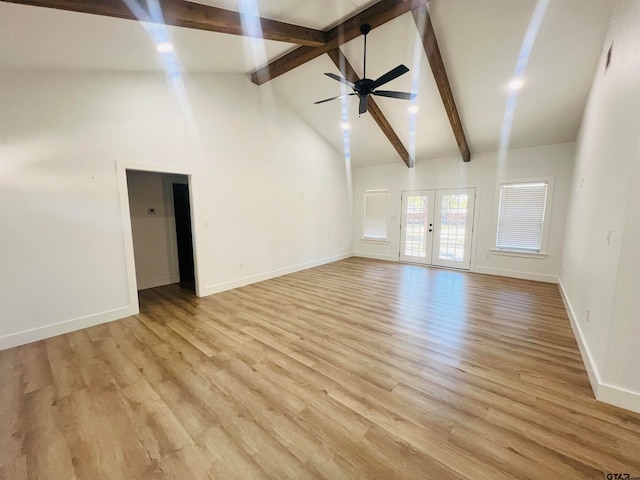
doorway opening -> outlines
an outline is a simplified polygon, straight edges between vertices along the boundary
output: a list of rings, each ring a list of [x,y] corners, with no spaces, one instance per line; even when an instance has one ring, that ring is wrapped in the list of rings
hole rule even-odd
[[[461,189],[406,191],[402,193],[401,239],[399,256],[400,261],[470,270],[475,196],[475,188]]]
[[[196,289],[192,224],[189,179],[188,175],[126,169],[126,178],[135,270],[135,279],[138,291],[172,284],[176,284],[195,293]]]
[[[182,287],[195,291],[195,278],[193,254],[193,241],[191,223],[191,213],[189,189],[188,183],[180,183],[172,182],[175,225],[179,272],[179,280]]]

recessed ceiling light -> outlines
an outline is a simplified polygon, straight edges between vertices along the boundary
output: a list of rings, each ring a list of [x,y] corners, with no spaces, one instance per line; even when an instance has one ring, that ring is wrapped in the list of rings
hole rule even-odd
[[[350,126],[349,124],[350,123],[345,122],[341,123],[341,128],[344,130],[349,130]]]
[[[524,81],[518,78],[514,78],[516,79],[512,79],[509,84],[509,88],[512,90],[517,90],[521,89],[524,83],[522,82]]]
[[[413,105],[408,108],[408,111],[413,114],[417,113],[419,109],[417,105]]]
[[[163,53],[168,53],[173,52],[173,46],[171,43],[167,42],[161,42],[156,45],[156,48],[158,52]]]

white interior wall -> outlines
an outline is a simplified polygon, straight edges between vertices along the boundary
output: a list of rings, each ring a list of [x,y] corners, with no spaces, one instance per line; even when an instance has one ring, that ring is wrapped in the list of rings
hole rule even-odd
[[[640,183],[640,28],[640,3],[633,0],[621,0],[616,4],[586,108],[577,143],[576,165],[571,196],[561,279],[561,284],[597,398],[640,412],[640,357],[637,352],[640,341],[640,205],[638,198]],[[611,64],[608,70],[604,70],[606,55],[611,44],[613,48]]]
[[[196,266],[201,294],[211,293],[351,255],[352,247],[350,188],[343,158],[287,107],[272,98],[270,86],[256,87],[243,75],[194,75],[184,81],[191,110],[180,107],[186,104],[161,74],[5,70],[0,73],[0,148],[2,155],[0,185],[0,349],[129,315],[137,310],[130,300],[117,162],[141,164],[153,170],[190,170],[194,187],[194,235],[198,250]]]
[[[135,270],[138,290],[150,288],[175,283],[180,281],[175,226],[175,216],[173,204],[172,175],[131,170],[127,174],[127,181],[135,263]],[[149,213],[149,209],[153,209],[153,213]]]
[[[509,150],[506,154],[504,162],[499,161],[499,154],[495,152],[474,154],[470,162],[464,163],[457,157],[422,161],[418,160],[414,169],[409,169],[399,162],[395,165],[355,169],[354,176],[354,250],[356,255],[398,261],[401,213],[400,196],[402,191],[410,190],[476,187],[475,216],[471,271],[551,282],[556,282],[560,267],[566,211],[574,156],[574,143],[568,143],[540,147]],[[546,258],[503,255],[490,250],[495,247],[497,197],[499,181],[544,177],[554,177],[553,198]],[[373,243],[361,240],[363,224],[363,195],[365,190],[388,188],[391,194],[390,239],[388,244]]]

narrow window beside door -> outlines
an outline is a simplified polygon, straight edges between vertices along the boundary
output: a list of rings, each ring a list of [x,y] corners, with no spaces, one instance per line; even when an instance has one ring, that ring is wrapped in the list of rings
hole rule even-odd
[[[389,190],[368,190],[364,192],[364,211],[363,240],[384,241],[388,240],[389,201]]]

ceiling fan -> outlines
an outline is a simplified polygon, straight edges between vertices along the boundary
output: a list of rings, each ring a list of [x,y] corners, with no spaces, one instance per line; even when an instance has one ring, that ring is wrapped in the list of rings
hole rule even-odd
[[[368,105],[368,99],[370,95],[374,95],[399,99],[409,100],[414,99],[416,95],[412,93],[401,92],[385,90],[375,90],[379,87],[395,79],[409,71],[405,65],[399,65],[375,80],[366,78],[366,53],[367,35],[371,29],[370,25],[364,24],[359,28],[364,37],[364,71],[362,79],[352,82],[344,78],[332,73],[325,73],[325,75],[347,85],[353,89],[353,93],[341,95],[314,102],[314,105],[349,96],[357,95],[360,99],[359,104],[359,115],[366,113]]]

